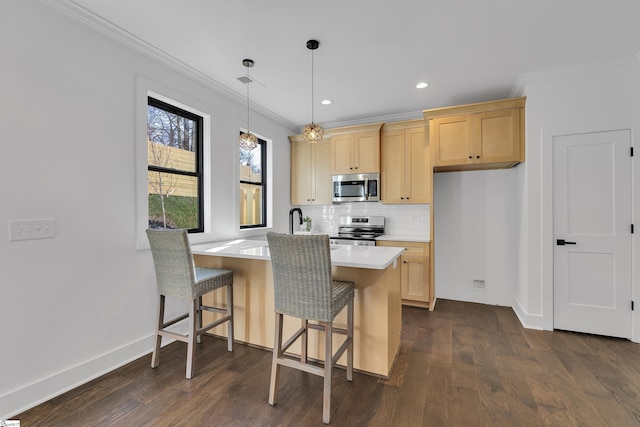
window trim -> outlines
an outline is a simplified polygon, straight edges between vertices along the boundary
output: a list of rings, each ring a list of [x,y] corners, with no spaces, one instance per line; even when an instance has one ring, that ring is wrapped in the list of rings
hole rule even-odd
[[[204,194],[203,187],[204,182],[203,177],[204,164],[203,145],[203,137],[204,119],[203,115],[195,113],[179,107],[173,103],[166,102],[150,95],[147,96],[147,106],[151,106],[186,118],[195,122],[197,131],[196,136],[195,146],[196,159],[195,172],[181,170],[152,165],[147,164],[147,171],[151,171],[195,177],[197,181],[198,215],[197,214],[198,222],[196,227],[187,229],[187,233],[202,233],[205,231],[204,224],[204,203],[203,198]]]
[[[262,187],[261,202],[261,211],[262,222],[259,224],[248,224],[244,225],[240,224],[239,228],[240,230],[263,229],[267,228],[269,223],[268,218],[268,163],[268,157],[267,152],[269,147],[266,139],[256,135],[258,139],[258,142],[261,146],[261,181],[259,184],[253,181],[238,179],[239,184],[259,185]],[[243,133],[242,129],[239,134],[239,135]],[[240,149],[238,146],[238,153]],[[238,218],[240,213],[238,212]]]
[[[136,250],[148,250],[150,246],[145,231],[148,227],[148,183],[147,112],[149,96],[174,105],[185,110],[203,117],[202,135],[203,139],[203,198],[204,210],[203,214],[204,226],[204,233],[190,233],[189,240],[193,243],[201,243],[209,241],[213,238],[212,221],[213,210],[212,199],[212,166],[211,153],[213,141],[212,126],[214,116],[205,112],[211,110],[196,97],[188,95],[183,91],[169,85],[138,75],[136,79],[135,98],[135,135],[132,149],[135,156],[135,187],[134,191],[135,203],[135,231],[136,235],[135,244]]]

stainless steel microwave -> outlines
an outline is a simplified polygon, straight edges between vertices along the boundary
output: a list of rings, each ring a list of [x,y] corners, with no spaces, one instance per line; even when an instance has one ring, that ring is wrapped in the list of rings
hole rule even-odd
[[[380,193],[380,173],[367,173],[365,174],[355,174],[333,175],[332,180],[333,202],[337,203],[346,202],[375,201],[379,201]]]

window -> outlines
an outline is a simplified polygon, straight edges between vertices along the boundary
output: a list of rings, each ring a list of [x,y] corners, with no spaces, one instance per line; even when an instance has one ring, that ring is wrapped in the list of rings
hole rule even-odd
[[[154,98],[148,97],[147,115],[148,199],[148,228],[186,228],[190,232],[204,232],[203,205],[203,158],[202,151],[203,117]]]
[[[240,190],[240,229],[266,227],[267,221],[266,215],[267,209],[266,202],[267,198],[266,177],[267,177],[266,168],[267,148],[265,140],[258,138],[258,145],[252,150],[245,150],[239,146]]]

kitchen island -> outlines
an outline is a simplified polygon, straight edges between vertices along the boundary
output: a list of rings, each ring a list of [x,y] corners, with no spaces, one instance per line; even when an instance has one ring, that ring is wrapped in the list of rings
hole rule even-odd
[[[332,246],[331,254],[333,275],[338,280],[355,282],[354,319],[354,369],[384,378],[388,378],[400,346],[401,318],[400,274],[399,257],[403,253],[403,248],[385,247]],[[274,325],[275,321],[273,279],[268,245],[266,240],[236,240],[193,245],[192,250],[197,266],[229,269],[234,271],[234,337],[237,341],[269,349],[273,348]],[[308,357],[323,360],[324,340],[322,331],[309,330]],[[205,296],[205,303],[223,305],[226,299],[223,291]],[[299,320],[285,316],[285,334],[293,334],[301,324]],[[338,327],[346,327],[346,309],[336,317],[334,324]],[[226,326],[220,326],[210,332],[216,335],[226,336]],[[295,344],[288,351],[299,355],[300,349],[299,344]],[[342,341],[342,337],[336,336],[334,340],[334,350]],[[205,312],[205,323],[217,314]],[[339,361],[340,365],[346,365],[346,355]]]

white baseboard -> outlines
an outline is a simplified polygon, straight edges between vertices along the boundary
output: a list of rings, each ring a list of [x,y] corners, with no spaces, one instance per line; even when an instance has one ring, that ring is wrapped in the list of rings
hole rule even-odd
[[[545,330],[544,323],[545,323],[543,317],[540,315],[533,315],[526,313],[522,306],[516,298],[514,297],[512,307],[522,326],[528,329]]]
[[[45,378],[21,388],[0,396],[0,420],[7,420],[33,407],[109,372],[130,362],[151,353],[153,346],[153,335],[152,335],[109,352],[68,369]],[[170,343],[170,339],[163,339],[163,346]]]

